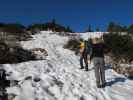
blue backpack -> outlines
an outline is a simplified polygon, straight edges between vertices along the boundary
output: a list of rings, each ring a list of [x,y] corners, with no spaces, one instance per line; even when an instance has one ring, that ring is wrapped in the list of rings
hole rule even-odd
[[[84,52],[87,54],[91,55],[92,53],[92,45],[91,41],[85,41],[87,40],[84,41],[85,47]]]

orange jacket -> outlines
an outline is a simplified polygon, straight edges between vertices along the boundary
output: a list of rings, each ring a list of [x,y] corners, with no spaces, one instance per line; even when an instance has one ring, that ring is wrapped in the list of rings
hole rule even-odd
[[[84,50],[85,45],[84,42],[80,42],[80,53],[82,54]]]

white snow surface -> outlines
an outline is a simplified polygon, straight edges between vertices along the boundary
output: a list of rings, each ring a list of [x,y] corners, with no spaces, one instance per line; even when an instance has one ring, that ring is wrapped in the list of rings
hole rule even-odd
[[[133,81],[129,80],[125,77],[116,73],[110,68],[109,67],[106,71],[106,80],[108,84],[105,88],[97,88],[95,83],[95,79],[93,66],[91,63],[89,66],[89,71],[87,72],[83,70],[79,69],[80,68],[79,61],[79,57],[74,54],[75,53],[71,51],[63,48],[63,45],[68,41],[68,37],[65,37],[54,34],[49,34],[52,32],[46,32],[44,31],[39,34],[35,35],[33,35],[33,39],[29,41],[21,42],[22,45],[25,49],[42,48],[46,49],[48,52],[48,57],[44,60],[30,61],[17,64],[4,64],[5,69],[10,75],[7,79],[13,80],[17,80],[19,81],[18,85],[12,86],[8,88],[7,89],[7,93],[10,94],[14,94],[16,95],[14,99],[15,100],[132,100],[133,96]],[[34,80],[38,79],[38,81]]]
[[[108,34],[108,32],[88,32],[84,33],[75,33],[85,40],[88,40],[88,36],[90,38],[100,37],[104,35],[102,34]]]

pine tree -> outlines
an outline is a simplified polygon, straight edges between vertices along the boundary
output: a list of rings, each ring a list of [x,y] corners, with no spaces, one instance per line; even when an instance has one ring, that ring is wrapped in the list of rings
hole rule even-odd
[[[55,26],[56,24],[56,20],[54,19],[52,19],[52,25]]]
[[[99,32],[100,32],[100,28],[96,28],[96,31]]]
[[[114,31],[115,23],[111,22],[110,22],[107,29],[108,32],[113,32]]]
[[[87,32],[93,32],[92,29],[91,25],[89,25],[86,31]]]
[[[123,32],[123,29],[123,28],[125,28],[120,25],[113,22],[110,22],[107,29],[108,32]]]
[[[129,32],[127,33],[133,34],[133,24],[129,26],[127,30]]]
[[[66,31],[68,32],[72,32],[72,29],[68,26],[67,25]]]

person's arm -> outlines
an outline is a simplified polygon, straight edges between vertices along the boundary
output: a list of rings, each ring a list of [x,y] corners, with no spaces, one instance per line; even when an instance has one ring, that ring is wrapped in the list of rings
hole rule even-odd
[[[80,50],[79,50],[81,57],[84,51],[84,48],[80,48]]]

